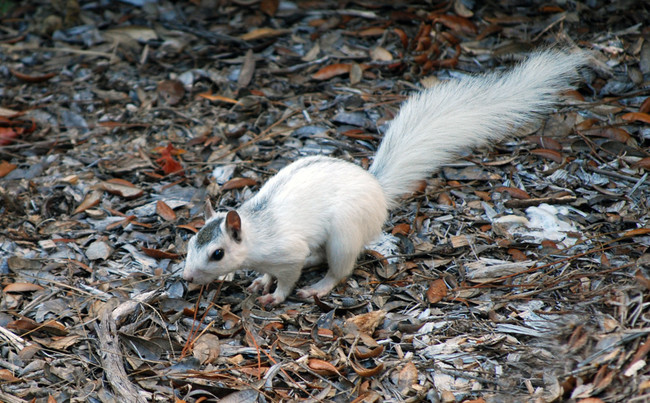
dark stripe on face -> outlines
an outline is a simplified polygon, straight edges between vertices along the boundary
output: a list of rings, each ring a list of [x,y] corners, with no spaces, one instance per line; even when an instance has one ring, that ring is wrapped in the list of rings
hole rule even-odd
[[[208,245],[210,242],[221,234],[221,230],[220,226],[223,220],[222,216],[211,221],[202,228],[198,233],[196,242],[198,247],[202,247]]]

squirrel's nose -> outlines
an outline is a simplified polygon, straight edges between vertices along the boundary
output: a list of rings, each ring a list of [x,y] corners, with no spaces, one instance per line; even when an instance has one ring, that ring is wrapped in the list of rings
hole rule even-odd
[[[193,282],[193,275],[191,273],[185,272],[183,274],[183,279],[189,282]]]

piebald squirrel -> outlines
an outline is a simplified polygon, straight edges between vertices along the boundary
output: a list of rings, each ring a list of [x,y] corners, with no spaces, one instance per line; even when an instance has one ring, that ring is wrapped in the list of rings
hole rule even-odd
[[[299,278],[302,269],[326,260],[329,268],[324,278],[313,285],[297,291],[301,298],[326,295],[343,279],[351,274],[356,260],[364,246],[379,236],[389,210],[399,204],[400,196],[413,190],[417,182],[424,179],[443,164],[452,161],[458,151],[499,141],[535,120],[542,113],[548,112],[556,103],[558,92],[569,89],[578,76],[577,70],[586,63],[585,53],[556,50],[546,50],[531,54],[526,61],[502,74],[493,73],[441,83],[414,95],[404,103],[395,119],[391,122],[368,171],[350,162],[325,156],[312,156],[299,159],[282,169],[263,186],[258,193],[235,210],[216,213],[208,200],[205,210],[206,225],[189,241],[183,276],[189,282],[206,284],[221,276],[242,269],[252,269],[264,274],[251,284],[249,291],[265,291],[258,301],[263,304],[275,305],[284,301]],[[274,276],[278,281],[274,293],[269,293]]]

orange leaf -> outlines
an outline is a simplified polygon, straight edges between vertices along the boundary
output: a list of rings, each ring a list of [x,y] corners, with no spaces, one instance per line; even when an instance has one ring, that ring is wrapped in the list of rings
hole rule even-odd
[[[245,41],[260,39],[273,37],[283,35],[291,31],[284,29],[275,29],[268,27],[261,28],[255,29],[247,33],[240,36],[241,39]]]
[[[8,369],[0,369],[0,380],[11,383],[12,382],[17,382],[21,381],[20,378],[15,377]]]
[[[13,69],[9,69],[12,74],[17,78],[23,81],[30,83],[38,83],[46,81],[53,77],[57,76],[57,73],[50,73],[38,76],[24,74],[17,71]]]
[[[15,169],[17,166],[4,160],[0,161],[0,178],[1,178],[5,176]]]
[[[156,212],[159,216],[167,221],[175,221],[176,219],[176,215],[172,208],[167,205],[164,201],[163,201],[158,200],[156,204]]]
[[[650,124],[650,114],[646,113],[638,112],[632,112],[622,115],[621,117],[623,120],[632,122],[633,121],[639,121]]]
[[[15,129],[11,127],[0,127],[0,145],[6,145],[11,143],[14,138],[18,137],[18,136],[21,132],[21,130],[15,130],[20,128]]]
[[[511,255],[513,259],[514,260],[519,262],[528,260],[527,256],[521,251],[517,249],[511,248],[509,249],[508,249],[507,253]]]
[[[639,112],[644,113],[650,113],[650,97],[647,97],[643,102],[640,107],[639,110]]]
[[[645,235],[650,233],[650,228],[639,228],[631,230],[630,230],[624,233],[623,233],[622,237],[632,237],[641,235]]]
[[[379,27],[371,27],[358,32],[358,35],[362,37],[377,36],[381,36],[385,32],[385,28]]]
[[[471,35],[476,34],[478,30],[475,24],[466,18],[450,14],[445,14],[441,15],[436,15],[433,19],[434,22],[440,22],[448,28],[454,31],[462,33]]]
[[[442,205],[453,206],[455,206],[455,202],[453,200],[447,192],[442,192],[438,197],[438,203]]]
[[[410,230],[410,225],[407,223],[402,223],[395,226],[390,234],[394,235],[398,234],[406,236],[409,234]]]
[[[530,199],[531,197],[528,193],[520,189],[512,187],[505,187],[504,186],[495,188],[496,193],[497,192],[506,192],[510,194],[513,198],[518,199]]]
[[[180,257],[180,255],[175,253],[168,252],[156,249],[144,248],[143,246],[142,250],[146,255],[157,259],[175,259]]]
[[[222,187],[222,190],[240,189],[245,187],[248,186],[253,186],[257,184],[258,183],[254,180],[250,178],[233,178],[225,183]]]
[[[4,287],[3,292],[15,292],[19,293],[22,292],[26,292],[39,291],[45,289],[41,286],[36,284],[30,283],[13,283]]]
[[[410,387],[416,383],[418,379],[418,371],[413,362],[407,362],[399,372],[397,386],[402,390],[406,389]]]
[[[100,190],[94,190],[86,195],[84,199],[80,205],[73,211],[73,215],[83,212],[89,208],[93,207],[99,204],[104,192]]]
[[[558,163],[562,162],[563,158],[561,153],[557,151],[548,149],[535,149],[530,151],[531,153],[532,154],[537,155],[544,158],[549,159]]]
[[[384,350],[383,345],[379,345],[373,349],[369,349],[363,346],[356,346],[354,352],[355,357],[359,359],[365,359],[378,357]]]
[[[125,180],[115,178],[100,183],[102,189],[112,194],[127,198],[127,199],[136,198],[140,196],[144,193],[143,190],[137,187],[133,184]]]
[[[341,375],[340,373],[334,365],[326,361],[318,359],[308,359],[308,367],[315,372],[320,375],[327,376]]]
[[[642,168],[646,170],[650,170],[650,157],[646,157],[642,159],[633,164],[633,167],[638,168]]]
[[[351,361],[350,363],[356,374],[362,377],[370,377],[374,376],[378,374],[382,371],[384,367],[384,363],[381,363],[374,368],[366,368],[356,365]]]
[[[439,302],[446,297],[448,292],[446,284],[443,279],[438,279],[429,283],[429,287],[426,293],[427,299],[429,303],[434,304]]]
[[[318,80],[324,80],[340,75],[346,74],[350,72],[352,65],[350,64],[338,63],[340,64],[333,64],[322,68],[318,71],[316,73],[312,74],[312,78]]]
[[[231,98],[219,95],[213,95],[209,93],[201,93],[197,96],[213,101],[220,101],[235,104],[239,104],[239,101],[236,100]]]

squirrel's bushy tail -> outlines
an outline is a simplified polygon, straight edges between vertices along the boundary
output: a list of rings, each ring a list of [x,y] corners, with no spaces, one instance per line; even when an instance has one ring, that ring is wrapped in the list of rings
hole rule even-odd
[[[369,170],[379,181],[385,193],[389,206],[394,206],[400,196],[412,190],[417,182],[425,178],[442,164],[449,162],[461,150],[494,142],[515,133],[521,127],[535,120],[540,113],[548,112],[557,101],[557,92],[569,89],[578,75],[578,68],[586,63],[586,54],[582,52],[569,53],[561,50],[547,50],[532,54],[526,61],[504,73],[493,73],[440,84],[414,95],[404,103],[398,115],[391,123]]]

